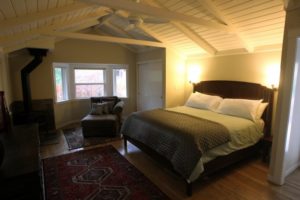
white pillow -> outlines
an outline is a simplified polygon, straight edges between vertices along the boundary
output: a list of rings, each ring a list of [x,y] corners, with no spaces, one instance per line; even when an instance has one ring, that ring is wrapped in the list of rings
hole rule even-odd
[[[202,109],[210,110],[215,111],[219,105],[222,100],[222,98],[218,96],[214,96],[201,93],[197,92],[196,93],[192,93],[187,101],[185,105],[191,107]]]
[[[262,102],[264,103],[260,103],[258,107],[256,115],[256,119],[261,119],[262,116],[265,110],[268,105],[268,103]]]
[[[220,104],[217,110],[218,113],[235,116],[247,119],[253,120],[254,121],[256,119],[258,107],[260,104],[262,100],[256,100],[238,99],[223,99],[223,100]]]

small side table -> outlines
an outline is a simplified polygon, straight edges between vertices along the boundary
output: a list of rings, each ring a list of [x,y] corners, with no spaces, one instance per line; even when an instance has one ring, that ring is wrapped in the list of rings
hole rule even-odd
[[[273,137],[271,136],[266,136],[262,138],[262,160],[263,162],[267,162],[267,164],[270,160],[270,158],[272,143]]]

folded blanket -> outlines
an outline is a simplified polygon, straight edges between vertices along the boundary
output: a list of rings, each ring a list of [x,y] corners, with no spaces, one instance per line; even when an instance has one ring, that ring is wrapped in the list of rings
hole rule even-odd
[[[185,178],[188,179],[200,158],[203,153],[217,146],[224,144],[230,140],[230,136],[228,130],[222,125],[215,122],[181,113],[160,109],[155,109],[147,111],[134,113],[127,118],[122,126],[121,133],[141,142],[157,152],[171,162],[175,171],[176,171]]]

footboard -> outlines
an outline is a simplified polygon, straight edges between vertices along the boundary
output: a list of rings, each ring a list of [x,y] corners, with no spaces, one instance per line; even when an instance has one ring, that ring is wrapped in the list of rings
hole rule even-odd
[[[200,177],[199,177],[196,181],[200,181],[203,177],[211,175],[227,167],[229,167],[233,165],[234,164],[246,159],[252,158],[255,156],[259,155],[261,147],[261,142],[258,142],[258,143],[254,145],[247,148],[236,151],[230,154],[225,156],[221,156],[205,164],[204,165],[204,170]],[[172,165],[172,163],[144,144],[134,139],[129,137],[130,136],[123,135],[124,143],[124,148],[126,152],[127,150],[127,141],[128,141],[137,147],[148,155],[164,167],[171,171],[178,176],[183,179],[183,180],[186,184],[186,192],[187,196],[192,196],[193,184],[195,182],[191,182],[183,177],[175,171]]]
[[[144,144],[134,139],[129,137],[130,136],[123,135],[124,147],[125,151],[127,151],[127,141],[128,141],[140,149],[148,155],[153,159],[158,162],[164,167],[171,171],[178,176],[183,179],[183,180],[186,184],[186,193],[188,196],[192,196],[192,182],[184,178],[178,173],[175,171],[172,165],[172,163],[162,156]]]

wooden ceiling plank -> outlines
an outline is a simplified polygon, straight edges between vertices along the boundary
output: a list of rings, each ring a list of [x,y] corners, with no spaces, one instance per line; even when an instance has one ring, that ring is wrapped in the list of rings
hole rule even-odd
[[[89,21],[93,21],[96,23],[98,22],[97,19],[105,14],[105,11],[100,12],[99,10],[98,12],[90,14],[89,16],[81,17],[82,18],[73,19],[72,21],[58,22],[55,23],[49,26],[44,27],[33,30],[26,32],[15,34],[8,36],[4,37],[0,37],[0,45],[1,45],[14,42],[18,40],[22,40],[31,39],[32,37],[36,37],[39,36],[41,31],[56,30],[58,30],[70,28],[79,26],[84,23],[88,23]],[[36,22],[37,26],[38,28],[38,24]]]
[[[4,15],[0,9],[0,20],[4,20],[5,19]]]
[[[282,10],[277,7],[273,8],[267,8],[263,10],[258,11],[249,13],[244,15],[236,16],[232,16],[231,21],[239,22],[240,21],[246,21],[252,19],[260,18],[264,18],[266,16],[273,14],[277,14],[281,16],[282,16]]]
[[[56,8],[58,3],[58,0],[48,0],[48,9]]]
[[[36,13],[37,11],[37,6],[38,8],[37,3],[38,0],[25,0],[26,4],[27,11],[28,15],[30,13]]]
[[[216,19],[220,22],[226,24],[226,23],[223,19],[223,15],[216,9],[214,8],[217,6],[210,6],[213,4],[209,1],[211,3],[207,3],[207,1],[197,0],[204,8],[205,9],[212,14],[215,18]]]
[[[159,8],[141,3],[137,3],[129,1],[119,0],[113,0],[115,1],[107,0],[80,0],[82,1],[91,3],[99,5],[111,7],[117,9],[125,10],[140,14],[143,14],[173,21],[177,21],[181,22],[197,24],[203,26],[218,30],[227,31],[228,31],[227,26],[223,24],[216,23],[198,18],[191,16],[179,13],[168,11],[169,10]]]
[[[66,1],[64,0],[58,0],[58,7],[62,7],[66,5]]]
[[[75,5],[58,8],[52,9],[42,12],[35,13],[29,14],[28,15],[21,18],[14,18],[1,21],[0,22],[0,31],[1,31],[12,28],[16,26],[19,26],[23,24],[31,23],[31,22],[52,17],[63,15],[70,12],[74,12],[78,10],[84,9],[88,7],[90,7],[90,5],[85,5],[80,3],[76,3]]]
[[[137,27],[147,34],[152,37],[161,42],[168,48],[174,49],[177,52],[181,52],[178,48],[169,42],[168,41],[167,39],[160,35],[155,32],[146,26],[142,24],[141,24]]]
[[[43,35],[50,36],[68,38],[79,39],[86,40],[97,41],[114,43],[131,44],[137,45],[141,45],[157,47],[165,47],[164,43],[156,42],[141,40],[131,39],[127,38],[123,38],[107,36],[102,36],[89,34],[79,33],[65,32],[45,31],[46,32],[42,33]]]
[[[1,11],[4,15],[6,19],[15,18],[16,16],[16,14],[12,4],[10,0],[0,0],[0,7]],[[1,28],[1,24],[0,26]]]
[[[174,21],[170,23],[174,26],[182,33],[187,37],[194,42],[201,48],[209,54],[214,56],[217,51],[216,49],[205,40],[199,35],[196,33],[191,29],[184,25],[180,23]],[[153,5],[160,6],[162,7],[164,5],[162,5],[156,1],[155,0],[151,0],[151,2],[149,1],[147,1]]]
[[[47,10],[48,2],[48,0],[38,0],[38,12],[42,12],[46,10]]]
[[[273,6],[269,4],[264,4],[257,6],[253,8],[245,10],[245,11],[236,12],[231,14],[226,14],[235,18],[251,16],[255,16],[256,14],[265,15],[263,14],[268,14],[274,12],[283,11],[283,10],[282,6],[278,5],[273,5]]]
[[[208,53],[211,55],[215,55],[217,51],[217,50],[200,36],[192,30],[186,26],[182,24],[174,22],[172,22],[173,25],[182,32],[189,38],[198,45],[199,45],[199,47],[203,49]]]
[[[262,27],[266,27],[279,26],[284,27],[284,22],[285,22],[284,18],[277,18],[273,20],[269,20],[261,22],[249,24],[244,24],[240,26],[239,26],[241,31],[246,31],[256,29],[258,29]]]
[[[16,13],[16,14],[18,17],[26,15],[27,12],[25,3],[24,1],[16,0],[11,0],[12,4],[13,7]]]
[[[277,7],[281,8],[282,11],[283,9],[283,3],[275,2],[276,1],[272,1],[266,0],[268,1],[252,1],[248,3],[243,4],[238,6],[232,7],[234,8],[224,10],[224,13],[225,11],[227,15],[233,15],[237,13],[245,13],[254,11],[258,11],[262,9],[261,8],[265,7],[265,9],[276,6]]]
[[[240,41],[241,43],[248,52],[253,52],[254,48],[249,42],[246,38],[238,29],[219,9],[219,8],[214,5],[210,0],[197,0],[199,3],[203,5],[203,7],[207,8],[208,11],[213,12],[213,14],[216,14],[218,18],[221,18],[228,26],[235,34]]]
[[[232,23],[237,24],[237,23],[240,24],[252,24],[259,23],[264,21],[268,21],[279,18],[283,18],[283,19],[285,18],[285,14],[283,12],[279,12],[277,13],[271,13],[273,14],[266,15],[262,17],[261,16],[256,18],[256,17],[249,19],[242,20],[238,20],[234,21],[232,19]]]

